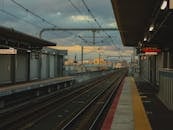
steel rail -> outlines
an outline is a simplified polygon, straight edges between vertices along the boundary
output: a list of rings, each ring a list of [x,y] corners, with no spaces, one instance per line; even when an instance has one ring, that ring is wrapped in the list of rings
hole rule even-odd
[[[119,77],[118,75],[116,80],[113,80],[109,85],[109,87],[105,87],[104,91],[103,91],[100,93],[95,97],[80,111],[63,127],[62,126],[62,130],[67,130],[72,128],[69,128],[75,124],[72,123],[79,119],[76,118],[78,118],[82,115],[84,115],[84,111],[85,112],[101,97],[101,95],[105,98],[103,94],[108,94],[110,90],[110,94],[111,93],[108,99],[106,99],[106,101],[102,107],[101,110],[99,110],[98,114],[95,119],[94,121],[89,128],[89,129],[93,130],[91,129],[96,126],[96,124],[98,121],[103,112],[110,101],[113,95],[117,89],[120,82],[123,79],[121,78],[125,75],[122,76],[122,74],[119,74]],[[112,89],[111,90],[107,88],[113,88],[113,92],[111,91]],[[59,127],[58,127],[53,130],[55,130],[59,129]],[[114,88],[114,86],[116,83],[116,88]],[[118,85],[117,82],[117,80],[119,80],[118,83]],[[92,110],[94,111],[93,108]],[[96,109],[97,111],[97,108]]]
[[[119,86],[121,83],[123,79],[123,77],[119,79],[117,87],[114,89],[104,104],[102,108],[93,122],[89,128],[89,130],[97,129],[101,129],[97,127],[101,127],[97,124],[99,124],[104,112],[105,112],[107,108],[111,102],[113,97],[115,97],[116,91],[118,90]]]
[[[20,119],[25,117],[29,115],[27,114],[29,113],[31,116],[33,112],[34,113],[36,111],[43,109],[48,106],[49,106],[53,103],[57,102],[57,98],[55,102],[55,99],[54,101],[52,100],[50,101],[52,102],[48,101],[49,103],[43,103],[41,108],[41,106],[40,106],[35,109],[34,108],[34,112],[32,108],[32,110],[27,113],[23,114],[25,115],[20,115],[20,117],[15,118],[17,117],[13,118],[13,121],[8,120],[8,121],[3,123],[2,121],[0,125],[1,128],[5,127],[5,126],[10,124],[10,122],[13,123],[11,122],[16,122],[17,118],[20,120]],[[89,85],[86,85],[89,87],[91,84],[91,86],[95,85],[93,84],[96,83],[100,81],[101,79],[102,81],[102,77],[100,80],[99,78],[96,82],[92,83]],[[76,91],[68,94],[68,96],[72,95],[77,91],[76,89]],[[60,99],[64,99],[66,96],[67,98],[67,94],[65,97],[64,96],[59,99],[60,101]],[[83,89],[86,89],[88,87],[83,87]],[[104,77],[105,79],[105,76]]]

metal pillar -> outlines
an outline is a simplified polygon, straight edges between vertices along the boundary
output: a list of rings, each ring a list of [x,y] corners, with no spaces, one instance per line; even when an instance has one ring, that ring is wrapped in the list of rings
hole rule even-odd
[[[39,34],[39,38],[42,38],[42,34],[46,31],[92,31],[93,33],[93,45],[95,45],[95,32],[98,31],[120,31],[116,28],[45,28],[41,30]]]
[[[101,54],[99,52],[99,67],[100,65]]]
[[[82,44],[81,49],[81,63],[83,66],[83,50],[84,48]]]
[[[11,67],[10,65],[11,69],[11,79],[12,83],[16,83],[16,55],[11,55]]]
[[[95,45],[95,36],[96,30],[92,30],[93,34],[93,45]]]
[[[170,51],[168,51],[167,54],[167,68],[170,68]]]

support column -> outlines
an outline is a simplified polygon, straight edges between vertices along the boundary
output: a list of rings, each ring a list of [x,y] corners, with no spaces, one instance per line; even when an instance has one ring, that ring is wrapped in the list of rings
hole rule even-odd
[[[42,59],[43,61],[42,56],[42,52],[40,52],[39,55],[39,78],[41,81],[42,77],[42,72],[41,74],[42,68]]]
[[[167,68],[170,68],[170,51],[168,51],[167,54]]]
[[[81,65],[83,65],[83,50],[84,48],[82,44],[81,49]]]
[[[168,51],[166,49],[163,54],[163,66],[164,68],[168,68]]]
[[[30,78],[30,68],[31,70],[30,66],[31,68],[30,61],[31,53],[27,53],[27,59],[28,65],[27,66],[28,70],[27,79],[29,82]]]
[[[16,71],[16,55],[11,55],[11,79],[12,83],[16,83],[16,73],[15,75]]]
[[[173,50],[171,49],[170,48],[169,55],[169,68],[173,69]]]
[[[93,45],[95,45],[95,36],[96,30],[92,30],[93,34]]]

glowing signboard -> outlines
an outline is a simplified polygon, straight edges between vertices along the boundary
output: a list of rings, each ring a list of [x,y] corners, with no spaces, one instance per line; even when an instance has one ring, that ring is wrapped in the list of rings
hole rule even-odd
[[[0,49],[0,54],[17,54],[17,50],[15,49]]]
[[[146,53],[147,52],[157,52],[157,53],[161,52],[161,49],[156,48],[146,47],[147,48],[143,48],[142,51],[142,52]]]
[[[159,53],[155,52],[145,52],[145,55],[157,55]]]

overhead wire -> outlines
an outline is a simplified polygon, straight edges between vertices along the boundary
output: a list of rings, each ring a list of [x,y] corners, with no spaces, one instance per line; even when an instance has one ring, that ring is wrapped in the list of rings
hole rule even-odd
[[[23,9],[27,12],[41,20],[41,21],[50,25],[54,27],[58,27],[56,24],[52,23],[41,16],[35,13],[29,9],[25,7],[21,4],[14,0],[11,0],[12,2]],[[87,9],[91,16],[100,28],[102,27],[97,20],[92,12],[88,7],[85,1],[83,0],[82,1],[83,3]],[[78,13],[82,14],[82,13],[76,5],[70,0],[69,1],[73,7],[74,8],[78,11]],[[89,43],[88,41],[81,36],[80,35],[76,35],[76,37],[77,37],[83,41],[83,42],[88,43]],[[5,13],[14,17],[18,18],[20,17],[16,17],[14,14],[10,14],[9,12],[1,10],[1,12]],[[109,39],[110,38],[112,37],[110,35],[106,33]],[[72,35],[74,35],[74,33],[70,32],[66,32]],[[32,24],[31,22],[27,21],[27,23]],[[39,28],[41,28],[40,25]],[[89,23],[89,20],[88,21]]]
[[[71,1],[73,0],[68,0],[68,1],[71,5],[80,15],[84,15],[82,11]],[[80,36],[79,36],[83,41],[89,45],[89,41]],[[91,26],[92,24],[88,19],[87,21]]]
[[[37,14],[29,9],[25,7],[21,4],[14,0],[11,0],[12,2],[27,12],[41,20],[41,21],[46,23],[54,27],[60,27],[56,25],[57,24],[52,23],[41,16]],[[75,35],[77,37],[86,43],[88,43],[86,39],[85,40],[82,36],[78,35]],[[71,32],[69,32],[63,31],[69,34],[73,35],[75,34]]]
[[[84,6],[87,10],[90,15],[93,19],[97,25],[98,27],[102,29],[102,26],[98,21],[95,16],[92,12],[91,9],[90,9],[85,1],[86,0],[82,0],[82,2]],[[116,49],[116,47],[113,43],[113,39],[108,33],[104,31],[105,34],[107,35],[108,39],[111,39],[111,45],[115,47]]]
[[[52,23],[41,16],[37,14],[29,9],[28,9],[21,4],[14,0],[11,0],[11,1],[20,7],[27,12],[41,20],[41,22],[47,23],[48,24],[54,27],[58,27],[56,24]],[[18,19],[22,20],[24,22],[32,25],[39,28],[43,28],[42,27],[29,21],[25,19],[20,18],[20,17],[15,15],[15,14],[9,12],[3,9],[0,9],[0,13],[1,12],[5,14],[15,18]],[[87,11],[88,9],[90,13],[97,25],[101,28],[102,28],[101,24],[99,23],[90,9],[88,7]],[[78,13],[83,14],[77,6],[70,0],[67,1],[72,2],[71,5],[72,5],[74,9],[75,7],[77,11],[78,9]],[[88,40],[87,40],[81,36],[80,35],[76,35],[75,36],[79,38],[86,43],[89,43]],[[75,33],[69,32],[68,32],[67,33],[75,35],[74,34]],[[88,19],[88,23],[90,22]],[[87,6],[86,2],[85,5]],[[86,1],[82,0],[83,1],[85,2]],[[109,35],[108,38],[110,38]]]
[[[0,9],[0,13],[1,11],[2,13],[15,18],[18,19],[19,19],[26,23],[36,27],[38,28],[42,28],[42,27],[38,25],[24,19],[22,19],[14,14],[3,9]]]
[[[95,17],[94,15],[84,0],[82,0],[82,2],[85,8],[86,8],[88,12],[91,16],[98,26],[99,28],[103,28],[102,27]]]
[[[80,15],[84,15],[84,13],[71,1],[73,0],[68,0],[68,1],[71,5]],[[87,19],[86,21],[91,25],[93,24]]]
[[[25,8],[23,5],[14,0],[11,0],[12,2],[23,9],[27,12],[31,14],[39,19],[44,22],[52,26],[57,27],[56,25],[50,22],[44,18],[30,10],[30,9]]]
[[[79,14],[83,14],[77,6],[70,0],[67,1],[72,5],[72,6]]]
[[[101,24],[99,23],[90,9],[84,0],[82,0],[82,2],[84,6],[87,10],[90,15],[95,22],[99,28],[102,28]]]
[[[68,0],[68,1],[71,5],[80,15],[84,15],[84,13],[75,5],[76,4],[71,1],[73,0]],[[98,26],[99,26],[100,29],[101,27],[101,26],[93,14],[87,6],[85,2],[85,5],[88,11],[91,12],[92,18],[92,20],[93,18],[95,22],[96,21]],[[86,21],[92,25],[90,21],[88,20]],[[102,43],[103,41],[104,40],[99,41]],[[95,42],[98,43],[100,42]],[[90,40],[89,42],[91,42]]]
[[[14,14],[3,9],[0,9],[0,12],[7,15],[19,20],[20,20],[26,23],[41,29],[42,27],[27,20],[23,19],[22,19],[18,16]],[[54,35],[55,35],[55,34],[54,33]],[[73,40],[73,42],[74,42],[74,41]]]

